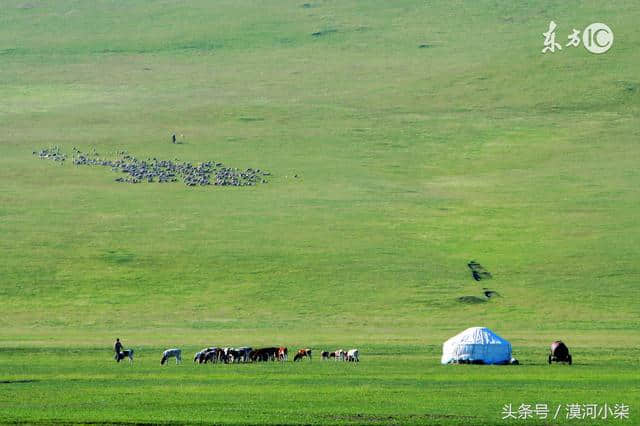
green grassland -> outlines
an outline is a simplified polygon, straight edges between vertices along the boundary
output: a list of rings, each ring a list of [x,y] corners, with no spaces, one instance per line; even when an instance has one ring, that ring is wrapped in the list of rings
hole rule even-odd
[[[631,422],[639,422],[640,270],[640,150],[639,5],[634,1],[366,1],[53,1],[3,0],[0,18],[0,421],[8,422],[469,423],[499,423],[503,403],[623,403],[631,405]],[[121,149],[135,155],[198,162],[214,160],[236,167],[269,169],[270,183],[248,188],[188,188],[181,184],[118,184],[109,168],[77,167],[36,159],[31,152],[53,145],[107,154]],[[198,367],[159,367],[160,350],[179,345],[188,355],[203,346],[246,344],[330,349],[360,347],[361,364],[317,363]],[[485,325],[513,343],[519,367],[439,366],[440,343],[464,328]],[[558,41],[564,45],[572,29],[603,21],[616,33],[613,49],[600,56],[570,46],[553,54],[540,54],[550,19],[559,24]],[[569,344],[577,364],[569,368],[545,365],[548,344],[558,337]],[[136,350],[138,358],[133,366],[114,364],[109,348],[116,336]],[[475,258],[493,274],[492,280],[474,282],[465,264]],[[481,297],[484,286],[503,296],[474,304],[459,303],[459,296]],[[183,144],[170,144],[172,132],[186,136]]]

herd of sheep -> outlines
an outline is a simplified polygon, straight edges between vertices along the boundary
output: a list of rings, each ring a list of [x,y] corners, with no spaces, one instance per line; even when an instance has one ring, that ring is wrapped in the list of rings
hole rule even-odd
[[[227,167],[220,162],[209,161],[194,165],[190,163],[177,160],[162,160],[154,157],[144,160],[140,160],[123,151],[116,152],[116,158],[112,159],[101,158],[95,149],[90,153],[85,153],[74,147],[73,152],[73,164],[77,166],[97,166],[110,167],[112,171],[122,174],[114,180],[123,183],[166,183],[182,181],[186,186],[205,186],[209,185],[222,186],[252,186],[262,183],[268,183],[267,178],[271,173],[260,169],[249,168],[245,170]],[[67,155],[61,151],[59,145],[32,152],[40,158],[56,161],[63,165],[66,160]]]

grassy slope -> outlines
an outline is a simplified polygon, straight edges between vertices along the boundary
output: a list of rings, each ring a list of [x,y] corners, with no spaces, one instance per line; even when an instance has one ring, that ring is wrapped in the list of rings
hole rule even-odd
[[[638,61],[633,52],[640,40],[635,18],[639,8],[631,1],[604,6],[599,2],[534,2],[516,7],[510,2],[337,2],[256,2],[32,2],[8,1],[0,18],[0,214],[1,347],[107,345],[117,333],[133,346],[193,345],[285,342],[289,345],[369,345],[373,344],[434,345],[468,325],[490,325],[536,363],[551,340],[560,337],[584,352],[607,346],[638,346],[638,178]],[[176,185],[116,185],[109,170],[60,166],[33,159],[30,151],[52,144],[109,152],[124,148],[139,156],[223,161],[233,166],[266,168],[275,174],[271,184],[251,189],[189,189]],[[542,36],[551,18],[560,25],[559,38],[596,20],[610,24],[616,35],[614,48],[605,55],[592,55],[580,48],[541,56]],[[455,297],[480,294],[464,263],[476,258],[495,275],[487,285],[505,297],[487,303],[465,307]],[[167,142],[172,131],[185,134],[188,143],[176,147]],[[616,363],[620,377],[637,356]]]

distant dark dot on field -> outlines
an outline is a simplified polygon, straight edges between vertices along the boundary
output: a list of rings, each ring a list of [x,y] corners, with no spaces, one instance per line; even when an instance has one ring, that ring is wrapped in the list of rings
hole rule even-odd
[[[135,256],[134,254],[122,251],[112,250],[108,250],[103,256],[103,258],[106,262],[114,264],[123,264],[128,263],[134,260]]]
[[[492,277],[491,273],[486,270],[482,265],[474,260],[473,260],[468,263],[469,270],[471,270],[473,279],[477,281],[480,281],[484,279],[491,279]]]
[[[419,48],[429,48],[434,47],[430,44],[426,44],[427,43],[423,44],[421,44],[420,43]]]
[[[617,82],[620,84],[624,92],[628,93],[635,93],[639,91],[640,86],[638,83],[629,81],[623,81],[621,80]]]
[[[496,297],[501,297],[501,296],[498,292],[490,290],[485,290],[484,293],[485,297],[489,298]]]
[[[486,299],[481,298],[476,296],[462,296],[455,299],[460,303],[467,304],[475,304],[486,303]]]
[[[315,37],[323,36],[328,34],[337,32],[337,29],[325,29],[327,30],[317,31],[312,33],[311,35]]]

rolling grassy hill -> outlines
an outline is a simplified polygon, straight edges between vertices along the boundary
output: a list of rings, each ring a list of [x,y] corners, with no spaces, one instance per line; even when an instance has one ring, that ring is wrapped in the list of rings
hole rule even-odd
[[[404,414],[387,422],[495,422],[507,394],[532,399],[559,385],[557,373],[573,385],[555,396],[558,402],[606,402],[607,395],[638,406],[638,325],[640,156],[637,2],[463,1],[279,1],[4,1],[0,22],[0,284],[0,377],[41,380],[12,387],[15,398],[0,397],[0,419],[7,421],[114,421],[363,422],[381,420],[356,413]],[[146,408],[122,414],[123,394],[112,395],[101,411],[102,397],[85,391],[101,381],[118,390],[118,375],[153,375],[158,351],[169,346],[241,345],[246,343],[320,347],[358,346],[371,360],[353,383],[332,371],[320,394],[328,397],[325,407],[307,389],[286,404],[251,387],[260,402],[241,415],[236,400],[219,400],[216,415],[160,394],[161,381],[133,387]],[[178,159],[195,163],[213,160],[238,167],[270,170],[270,183],[250,188],[186,187],[181,184],[118,184],[109,168],[76,166],[37,159],[31,152],[56,144],[71,155],[73,146],[105,155],[122,149],[140,158]],[[437,398],[423,393],[441,387],[428,379],[451,371],[438,366],[438,346],[448,337],[475,324],[488,326],[513,343],[516,356],[526,364],[542,364],[550,341],[561,337],[575,353],[578,373],[538,365],[502,373],[456,369],[451,387],[469,380],[485,393],[498,388],[485,408],[479,396]],[[570,46],[552,54],[540,54],[550,19],[559,24],[558,41],[593,22],[606,22],[616,34],[613,49],[600,56]],[[247,374],[247,383],[281,384],[291,395],[302,381],[313,386],[326,368],[315,364],[279,381],[253,365],[243,373],[221,370],[203,379],[201,371],[170,373],[167,382],[231,380],[229,375]],[[133,373],[111,364],[110,344],[117,335],[144,354]],[[72,392],[75,409],[61,409],[50,387],[72,383],[77,374],[84,379]],[[494,276],[476,283],[466,265],[475,258]],[[350,403],[329,396],[335,386],[348,390],[369,389]],[[403,379],[388,359],[406,353]],[[39,410],[26,401],[34,392],[42,397]],[[173,133],[184,134],[185,144],[170,144]],[[67,348],[86,349],[90,355],[73,352],[65,362]],[[483,287],[502,295],[485,300]],[[216,399],[207,389],[202,400]]]

